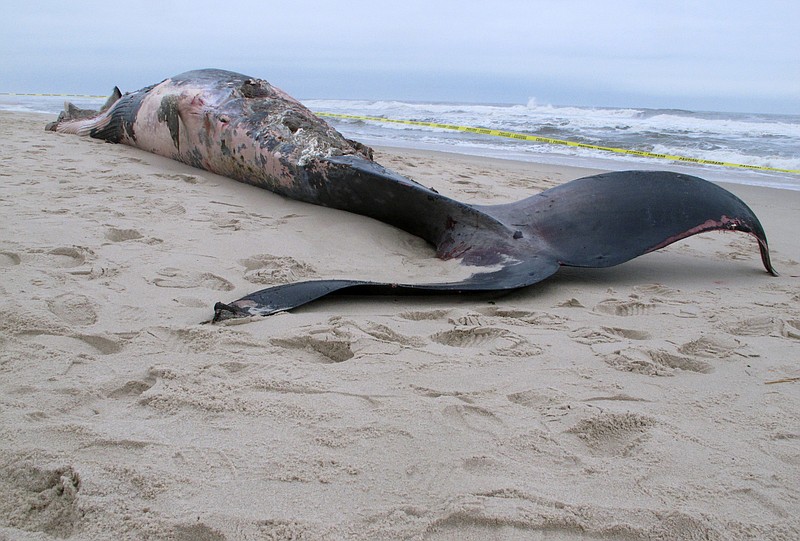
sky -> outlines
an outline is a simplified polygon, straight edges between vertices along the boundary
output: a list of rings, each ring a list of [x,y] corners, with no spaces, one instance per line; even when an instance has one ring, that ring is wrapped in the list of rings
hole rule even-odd
[[[0,9],[0,92],[47,92],[107,94],[115,84],[125,91],[135,90],[187,70],[209,67],[228,69],[267,80],[298,98],[437,101],[483,103],[536,103],[558,105],[667,108],[692,110],[800,114],[800,3],[796,0],[637,0],[459,0],[204,1],[168,0],[105,1],[4,0]]]

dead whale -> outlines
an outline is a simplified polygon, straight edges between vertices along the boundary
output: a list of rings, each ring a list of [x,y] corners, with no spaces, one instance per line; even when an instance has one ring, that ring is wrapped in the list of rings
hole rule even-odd
[[[370,148],[346,138],[290,96],[263,80],[223,70],[207,69],[187,72],[123,96],[116,90],[100,111],[87,111],[68,106],[47,130],[88,136],[145,150],[295,199],[365,215],[403,229],[430,242],[441,259],[456,259],[473,271],[468,279],[439,283],[401,284],[355,280],[316,280],[269,287],[229,303],[216,303],[214,320],[269,314],[293,308],[337,291],[377,294],[452,292],[509,290],[534,284],[554,274],[560,266],[611,267],[695,234],[713,230],[741,231],[756,237],[765,269],[774,275],[763,225],[745,203],[726,190],[701,178],[672,172],[634,171],[613,172],[578,179],[519,201],[500,205],[470,205],[451,199],[375,163]]]

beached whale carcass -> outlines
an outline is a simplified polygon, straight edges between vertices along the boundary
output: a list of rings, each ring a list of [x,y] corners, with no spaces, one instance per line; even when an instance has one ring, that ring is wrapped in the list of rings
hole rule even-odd
[[[215,320],[254,315],[266,315],[293,308],[335,291],[356,290],[365,293],[449,292],[504,290],[532,285],[554,274],[560,266],[605,267],[616,265],[694,234],[712,230],[742,231],[756,237],[764,267],[773,275],[766,236],[758,219],[742,200],[718,186],[697,177],[669,172],[637,171],[611,172],[575,180],[516,202],[498,205],[470,205],[451,199],[375,163],[368,147],[347,139],[297,101],[264,80],[217,69],[190,71],[122,96],[117,90],[100,111],[87,111],[68,106],[56,122],[47,125],[51,131],[84,135],[132,146],[267,189],[290,198],[366,215],[418,235],[435,246],[438,258],[457,259],[473,272],[468,278],[452,282],[404,284],[357,280],[315,280],[271,287],[215,307]]]

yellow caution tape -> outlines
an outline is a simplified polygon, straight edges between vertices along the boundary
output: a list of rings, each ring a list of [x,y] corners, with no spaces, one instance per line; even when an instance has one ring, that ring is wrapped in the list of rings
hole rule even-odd
[[[401,124],[434,128],[508,138],[519,140],[603,151],[642,157],[662,159],[674,161],[765,171],[800,174],[800,170],[784,169],[733,163],[642,151],[632,150],[588,144],[501,130],[419,121],[392,119],[377,117],[320,112],[316,112],[319,116],[335,118]]]
[[[0,95],[13,96],[33,96],[42,97],[40,96],[49,97],[77,97],[82,98],[103,99],[107,99],[109,96],[96,95],[74,94],[52,93],[24,93],[4,92],[0,92]]]

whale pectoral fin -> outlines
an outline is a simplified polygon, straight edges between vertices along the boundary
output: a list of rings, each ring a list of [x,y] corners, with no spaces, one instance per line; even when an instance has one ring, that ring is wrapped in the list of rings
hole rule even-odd
[[[714,230],[742,231],[757,237],[764,267],[772,274],[776,273],[770,262],[767,240],[763,228],[754,213],[736,196],[715,184],[696,177],[669,172],[625,171],[585,177],[554,188],[517,203],[481,208],[485,212],[521,229],[523,234],[539,238],[549,246],[548,250],[562,265],[584,267],[607,267],[619,264],[697,233]]]
[[[454,292],[470,290],[469,285],[465,283],[451,284],[431,284],[415,285],[348,280],[315,280],[274,286],[253,293],[227,304],[219,302],[214,306],[215,314],[212,320],[214,323],[230,319],[257,316],[266,316],[296,308],[328,295],[340,293],[358,293],[370,295],[399,295]]]
[[[227,304],[219,302],[214,307],[215,313],[212,322],[218,322],[230,319],[257,316],[266,316],[298,307],[328,295],[346,293],[373,295],[427,295],[512,290],[542,281],[556,272],[560,266],[554,259],[544,256],[533,256],[524,261],[516,261],[496,269],[486,270],[476,267],[477,272],[464,280],[456,282],[412,284],[386,283],[352,280],[318,280],[279,285],[258,291]]]
[[[64,105],[64,109],[60,114],[58,118],[58,122],[64,121],[83,120],[92,118],[98,115],[100,111],[89,109],[83,109],[78,107],[71,102],[65,100]]]
[[[217,322],[229,319],[253,316],[265,316],[295,308],[342,289],[368,284],[368,282],[352,280],[316,280],[280,285],[260,290],[227,304],[219,302],[214,306],[215,314],[212,321]]]

